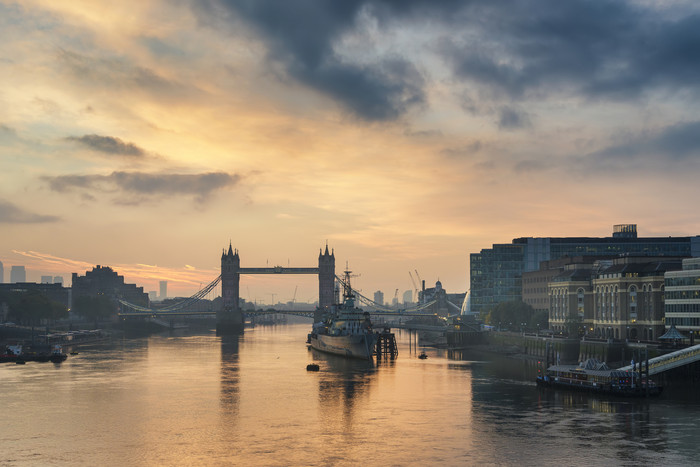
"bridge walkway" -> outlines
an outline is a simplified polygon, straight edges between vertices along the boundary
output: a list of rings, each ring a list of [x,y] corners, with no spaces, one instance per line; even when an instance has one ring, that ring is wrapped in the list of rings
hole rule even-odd
[[[700,345],[697,345],[685,348],[668,354],[653,358],[649,360],[649,375],[653,375],[699,361],[700,361]],[[632,364],[618,369],[624,371],[632,371],[633,369]]]

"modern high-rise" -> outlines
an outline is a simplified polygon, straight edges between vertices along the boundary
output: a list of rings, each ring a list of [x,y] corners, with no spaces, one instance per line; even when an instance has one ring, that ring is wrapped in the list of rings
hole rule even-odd
[[[54,284],[63,284],[63,276],[54,276],[53,281]]]
[[[411,290],[406,290],[403,294],[403,303],[406,304],[412,304],[413,302],[413,291]]]
[[[530,237],[516,238],[509,244],[494,244],[492,247],[470,255],[470,292],[471,308],[473,312],[486,312],[498,303],[522,299],[522,275],[526,272],[538,270],[541,262],[555,260],[563,257],[612,255],[661,256],[683,257],[700,256],[700,236],[686,237],[638,237],[636,223],[615,225],[612,237],[552,237],[536,238]]]
[[[40,283],[45,284],[52,284],[53,282],[53,277],[49,275],[42,275],[40,281]]]
[[[21,283],[26,282],[26,273],[25,266],[12,266],[10,276],[10,283]]]
[[[167,297],[167,281],[160,281],[159,284],[160,290],[160,294],[159,298],[161,301],[166,299]]]
[[[4,283],[4,267],[2,262],[0,260],[0,283]]]
[[[668,329],[672,324],[679,330],[700,333],[700,258],[683,259],[682,270],[666,272],[665,277],[665,325]]]

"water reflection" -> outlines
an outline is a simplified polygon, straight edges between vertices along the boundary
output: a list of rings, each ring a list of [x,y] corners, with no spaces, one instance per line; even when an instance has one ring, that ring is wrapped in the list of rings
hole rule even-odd
[[[239,343],[243,336],[241,335],[225,335],[221,337],[221,360],[220,379],[221,383],[220,390],[220,401],[222,409],[235,415],[237,413],[240,400],[240,388]]]
[[[354,359],[349,359],[338,356],[327,354],[310,349],[313,361],[319,365],[321,370],[318,380],[318,397],[321,418],[325,424],[352,426],[356,405],[367,400],[373,379],[372,375],[376,370],[373,361]]]

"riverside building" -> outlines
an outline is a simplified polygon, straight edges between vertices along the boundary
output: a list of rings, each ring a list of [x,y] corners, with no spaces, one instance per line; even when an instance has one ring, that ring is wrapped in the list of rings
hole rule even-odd
[[[470,255],[470,291],[471,308],[473,312],[487,312],[498,303],[514,300],[522,300],[523,273],[539,270],[540,262],[554,260],[565,257],[590,256],[618,256],[623,254],[656,257],[660,256],[681,257],[700,256],[700,236],[686,237],[638,237],[636,224],[615,224],[612,237],[554,237],[536,238],[530,237],[516,238],[509,244],[494,244],[492,247]]]
[[[121,299],[134,304],[144,306],[149,306],[149,295],[143,291],[143,287],[139,287],[134,284],[129,284],[125,283],[124,277],[118,274],[109,267],[97,265],[91,271],[87,271],[85,276],[80,276],[76,273],[72,273],[72,290],[73,300],[81,296],[95,297],[99,295],[104,295],[113,300]]]
[[[556,272],[547,283],[549,328],[558,332],[604,338],[644,340],[652,341],[664,333],[664,275],[669,271],[680,270],[682,258],[637,256],[621,256],[617,257],[588,257],[568,258],[542,263],[540,272]],[[534,273],[525,273],[523,280],[528,282]]]
[[[700,332],[700,258],[683,259],[682,270],[670,271],[665,274],[665,327],[670,328],[673,324],[680,331],[689,331],[696,334]]]

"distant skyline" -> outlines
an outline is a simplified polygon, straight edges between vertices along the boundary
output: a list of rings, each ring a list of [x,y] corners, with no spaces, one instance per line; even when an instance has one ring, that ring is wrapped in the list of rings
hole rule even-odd
[[[609,236],[614,224],[637,223],[640,237],[699,235],[700,155],[700,3],[688,0],[507,0],[496,2],[417,0],[271,1],[202,0],[117,2],[27,0],[21,2],[0,0],[0,258],[9,272],[11,265],[25,265],[31,274],[82,275],[96,265],[108,265],[148,292],[167,280],[169,296],[188,296],[218,276],[220,252],[231,244],[240,251],[242,266],[314,266],[325,243],[335,250],[338,272],[347,265],[359,275],[354,284],[365,293],[413,290],[408,271],[417,270],[430,287],[439,279],[448,292],[466,292],[469,282],[469,254],[518,237]],[[253,277],[241,281],[241,298],[269,302],[272,296],[306,301],[319,293],[314,276]]]

